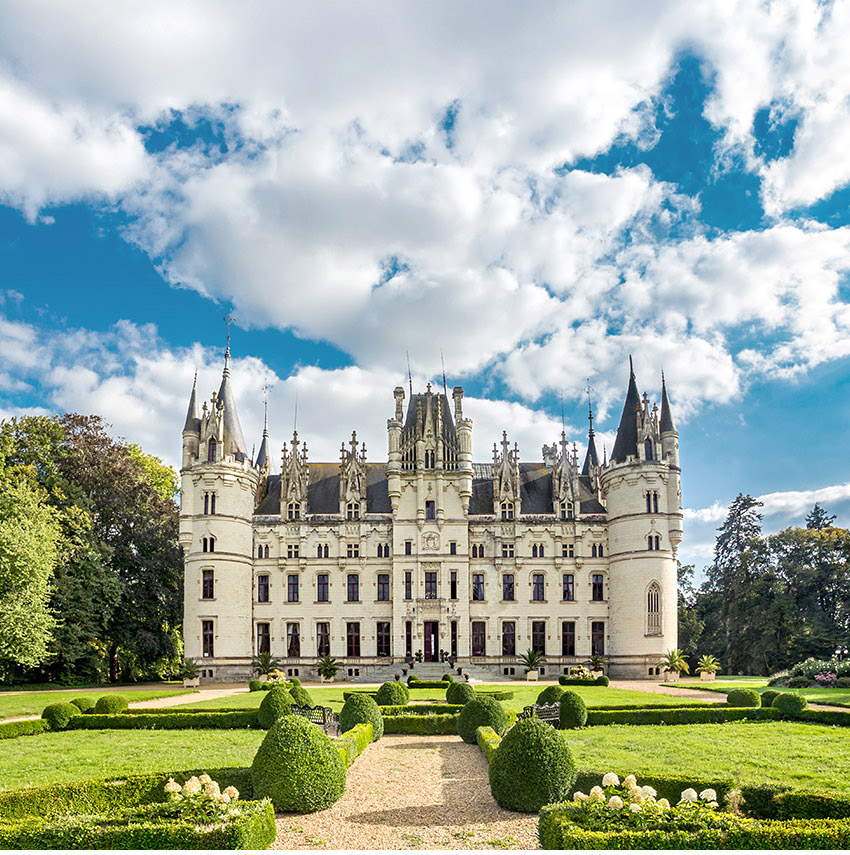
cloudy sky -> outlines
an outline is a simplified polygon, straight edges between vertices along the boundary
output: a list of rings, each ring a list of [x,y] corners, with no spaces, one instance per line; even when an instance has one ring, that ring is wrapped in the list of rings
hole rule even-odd
[[[529,461],[562,429],[582,447],[586,432],[586,388],[591,387],[601,441],[610,451],[633,355],[639,386],[655,399],[665,370],[680,433],[686,525],[682,557],[702,567],[710,558],[715,528],[738,491],[764,497],[768,531],[800,521],[816,499],[850,525],[850,467],[844,449],[850,423],[850,157],[850,5],[846,2],[506,2],[112,2],[5,0],[0,8],[0,416],[73,411],[101,413],[116,433],[175,463],[194,370],[205,397],[218,384],[225,341],[224,313],[233,308],[232,346],[239,411],[249,444],[260,440],[265,383],[275,446],[289,437],[295,418],[315,460],[330,459],[353,428],[366,439],[371,460],[384,459],[393,386],[406,383],[408,352],[416,386],[440,380],[442,355],[449,384],[465,386],[477,460],[484,460],[504,427]]]

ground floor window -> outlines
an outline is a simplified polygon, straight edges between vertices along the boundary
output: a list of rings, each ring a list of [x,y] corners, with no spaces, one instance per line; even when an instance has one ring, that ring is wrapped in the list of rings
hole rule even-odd
[[[513,656],[516,652],[516,639],[515,626],[514,622],[506,621],[502,625],[502,656]]]
[[[287,623],[287,656],[292,657],[300,657],[300,633],[298,623]]]
[[[347,657],[358,657],[361,655],[360,650],[360,626],[359,622],[350,622],[346,624]]]
[[[258,655],[270,653],[270,625],[267,623],[257,623],[257,653]]]
[[[317,653],[319,656],[330,655],[330,642],[329,623],[325,622],[319,622],[316,626],[317,648]]]
[[[206,658],[210,658],[214,656],[214,622],[211,620],[204,620],[202,623],[202,655]]]
[[[591,655],[604,655],[605,651],[604,634],[605,624],[601,621],[594,621],[591,625]]]
[[[458,638],[458,626],[457,621],[452,621],[450,628],[451,636],[450,634],[451,642],[451,654],[454,658],[457,656]]]
[[[534,621],[532,624],[532,649],[542,654],[545,654],[546,629],[546,625],[545,621]]]
[[[486,655],[486,622],[473,622],[471,633],[471,648],[473,656],[482,656]]]
[[[576,629],[575,622],[562,622],[562,656],[574,657],[576,654]]]
[[[390,657],[390,622],[381,621],[377,623],[376,633],[377,637],[377,656],[382,657]]]

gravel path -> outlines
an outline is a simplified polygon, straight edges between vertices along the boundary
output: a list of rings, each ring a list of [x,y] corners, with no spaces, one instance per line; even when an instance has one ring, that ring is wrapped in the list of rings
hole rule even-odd
[[[436,736],[428,737],[391,735],[368,747],[347,772],[346,793],[332,808],[309,815],[281,814],[277,816],[277,838],[271,848],[288,850],[321,849],[395,850],[406,849],[538,849],[537,815],[515,813],[501,809],[491,798],[486,761],[477,746],[466,745],[458,736]]]

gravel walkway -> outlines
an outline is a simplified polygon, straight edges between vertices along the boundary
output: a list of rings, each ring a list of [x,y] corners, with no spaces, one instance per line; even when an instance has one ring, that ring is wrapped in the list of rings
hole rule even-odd
[[[346,793],[332,808],[309,815],[281,814],[277,816],[277,839],[271,848],[288,850],[321,849],[393,850],[406,849],[538,849],[537,815],[515,813],[501,809],[491,798],[486,761],[477,746],[466,745],[458,736],[436,736],[428,737],[391,735],[368,747],[347,772]]]

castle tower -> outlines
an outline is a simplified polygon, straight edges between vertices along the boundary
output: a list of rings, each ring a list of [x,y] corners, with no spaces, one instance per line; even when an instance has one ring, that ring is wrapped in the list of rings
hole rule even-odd
[[[230,351],[228,345],[220,389],[212,393],[210,403],[204,402],[201,416],[197,417],[196,387],[192,392],[186,424],[183,433],[183,463],[181,477],[180,540],[184,550],[184,617],[183,628],[185,655],[199,661],[203,677],[215,679],[217,667],[226,666],[229,680],[240,673],[249,678],[253,644],[253,544],[252,515],[260,474],[247,455],[230,380]]]
[[[650,408],[647,396],[640,396],[630,359],[630,374],[626,398],[611,459],[602,470],[601,481],[607,504],[609,569],[608,588],[609,611],[606,652],[609,657],[611,676],[623,678],[644,678],[655,674],[656,664],[666,650],[677,647],[677,582],[676,553],[682,534],[679,500],[680,470],[663,451],[666,438],[668,451],[675,436],[668,401],[666,410],[667,430],[660,428],[657,406]]]

